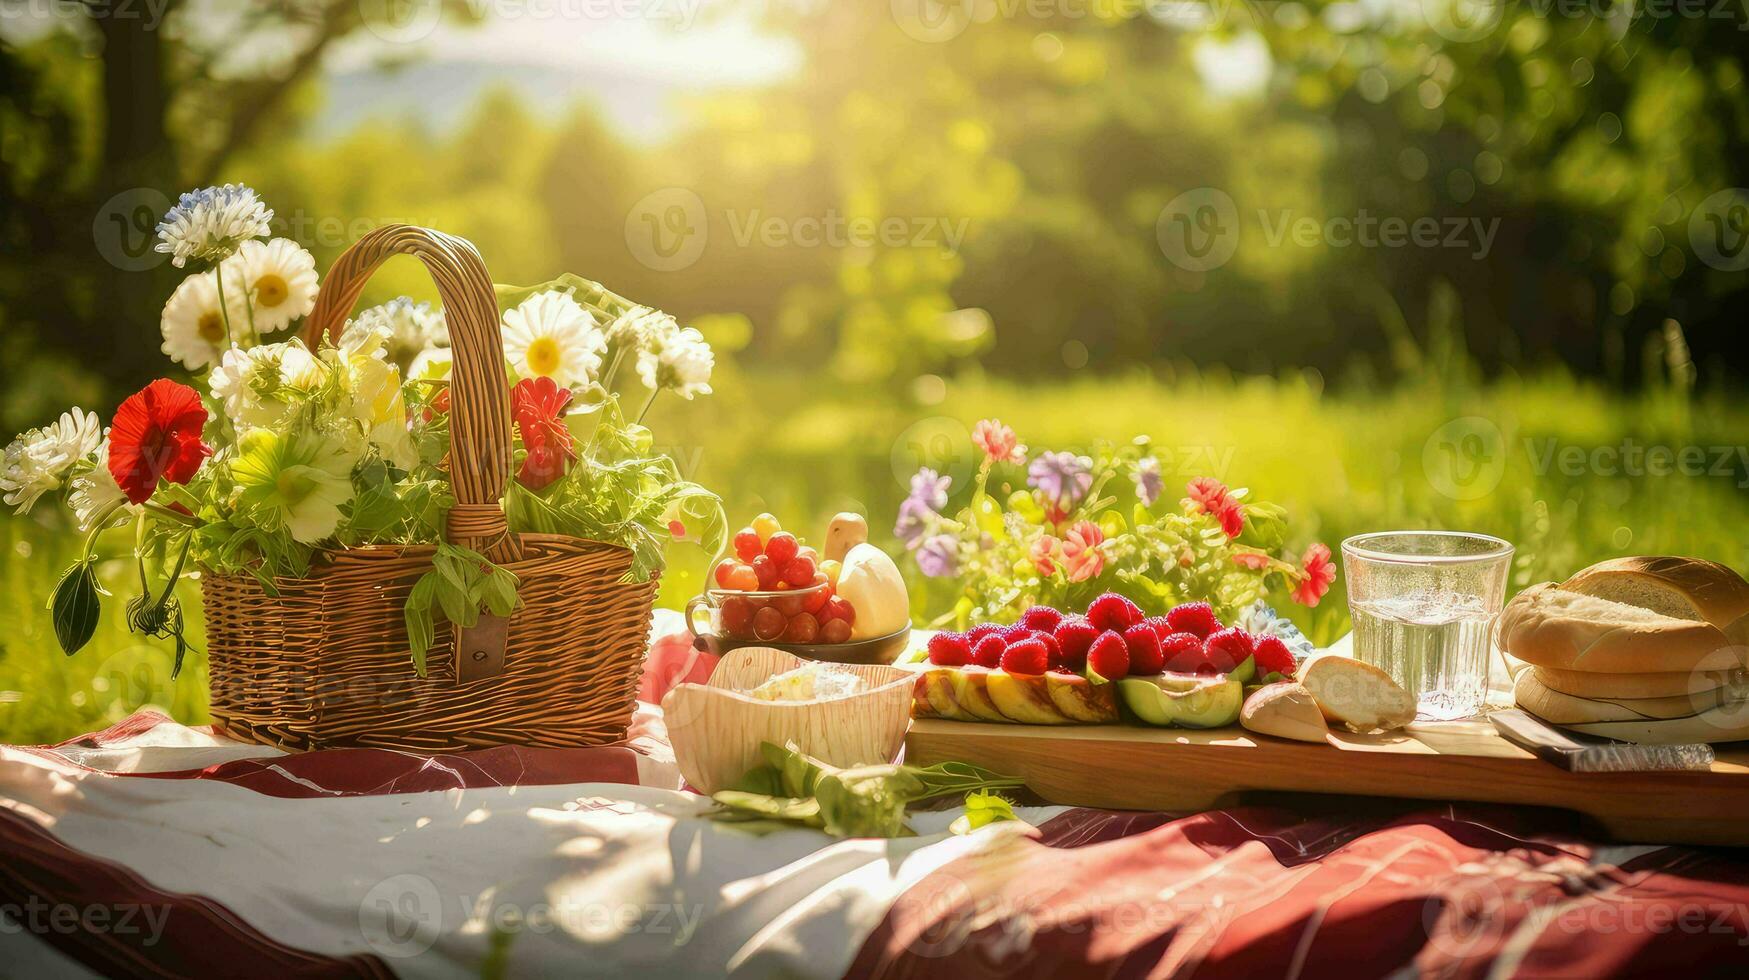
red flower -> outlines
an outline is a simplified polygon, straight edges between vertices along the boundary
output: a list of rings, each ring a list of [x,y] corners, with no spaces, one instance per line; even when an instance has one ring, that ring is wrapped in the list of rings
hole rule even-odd
[[[1192,510],[1214,513],[1233,503],[1228,488],[1219,480],[1208,477],[1197,477],[1188,482],[1186,490],[1188,496],[1185,502]]]
[[[1035,540],[1029,550],[1029,556],[1040,576],[1048,576],[1054,573],[1056,569],[1055,557],[1057,553],[1059,544],[1058,540],[1053,536],[1046,534]]]
[[[209,415],[194,388],[161,378],[125,400],[116,411],[110,433],[108,469],[131,503],[139,504],[149,499],[163,480],[186,485],[213,450],[201,441],[201,431]]]
[[[565,474],[570,463],[579,458],[573,438],[563,421],[564,411],[573,395],[568,389],[559,387],[549,376],[521,380],[513,391],[513,416],[526,453],[523,463],[517,474],[517,480],[530,490],[541,490]]]
[[[1013,429],[1003,424],[997,419],[985,419],[976,423],[973,432],[973,441],[983,451],[990,462],[1007,462],[1016,464],[1025,463],[1026,447],[1020,444]]]
[[[1229,539],[1238,537],[1243,532],[1244,516],[1244,511],[1242,506],[1236,502],[1230,502],[1215,514],[1223,530]]]
[[[1315,543],[1307,549],[1302,559],[1304,578],[1294,587],[1293,598],[1297,603],[1314,608],[1328,591],[1336,576],[1336,569],[1331,559],[1331,550],[1323,543]]]

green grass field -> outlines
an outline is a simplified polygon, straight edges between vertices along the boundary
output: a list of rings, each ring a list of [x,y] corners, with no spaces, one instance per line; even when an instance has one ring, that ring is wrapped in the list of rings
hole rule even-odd
[[[1737,447],[1749,426],[1749,408],[1723,397],[1660,389],[1628,398],[1557,375],[1479,385],[1432,377],[1380,391],[1355,383],[1342,395],[1327,394],[1315,374],[1246,379],[1214,373],[1077,380],[1046,386],[969,379],[917,386],[928,405],[847,391],[833,401],[783,396],[824,387],[802,377],[753,376],[725,365],[710,402],[660,404],[652,421],[687,473],[723,494],[736,525],[764,509],[807,537],[818,537],[831,513],[864,509],[878,538],[885,537],[911,471],[925,464],[951,474],[968,472],[974,457],[965,433],[978,417],[1000,416],[1033,448],[1074,448],[1150,435],[1172,484],[1211,474],[1289,508],[1294,547],[1390,526],[1463,528],[1498,534],[1518,544],[1512,588],[1564,575],[1597,559],[1627,553],[1686,553],[1749,569],[1749,450]],[[127,532],[113,532],[103,576],[114,594],[93,644],[71,659],[58,653],[43,605],[76,544],[46,501],[31,518],[0,518],[0,617],[0,742],[60,740],[110,723],[149,703],[191,723],[205,720],[205,658],[192,653],[180,679],[170,681],[167,644],[127,634],[120,611],[133,577]],[[697,589],[709,557],[682,545],[663,580],[662,605],[677,607]],[[1341,582],[1317,610],[1289,609],[1315,640],[1328,643],[1348,628]],[[945,583],[917,583],[913,611],[924,617],[947,608]],[[182,591],[196,648],[202,644],[197,588],[186,582]]]

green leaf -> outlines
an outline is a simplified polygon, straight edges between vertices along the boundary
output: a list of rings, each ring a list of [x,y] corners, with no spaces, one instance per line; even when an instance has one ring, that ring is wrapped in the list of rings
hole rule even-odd
[[[50,605],[54,630],[58,643],[65,654],[70,656],[86,645],[94,635],[101,609],[100,591],[94,571],[95,559],[87,557],[67,568],[52,595]]]
[[[435,640],[435,624],[431,609],[438,580],[428,573],[416,582],[404,606],[404,619],[409,640],[410,651],[418,675],[424,678],[426,671],[426,654]]]

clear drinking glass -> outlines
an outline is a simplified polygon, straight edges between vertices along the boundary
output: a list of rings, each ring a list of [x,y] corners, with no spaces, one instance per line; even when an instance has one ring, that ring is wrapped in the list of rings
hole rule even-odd
[[[1342,543],[1349,606],[1354,626],[1353,655],[1386,671],[1418,700],[1420,720],[1451,720],[1479,714],[1486,699],[1494,622],[1501,611],[1513,546],[1500,538],[1474,533],[1438,531],[1391,531],[1353,536]]]

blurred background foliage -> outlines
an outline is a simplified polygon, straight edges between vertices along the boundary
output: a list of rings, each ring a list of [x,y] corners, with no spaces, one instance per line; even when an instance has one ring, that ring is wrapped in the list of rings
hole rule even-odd
[[[864,510],[882,537],[917,465],[966,472],[971,421],[1000,415],[1034,448],[1074,448],[1146,434],[1167,453],[1168,485],[1208,472],[1289,507],[1297,545],[1386,526],[1460,526],[1502,534],[1520,544],[1517,586],[1617,553],[1697,553],[1749,569],[1744,323],[1749,273],[1731,267],[1749,232],[1749,208],[1705,203],[1743,184],[1749,116],[1741,6],[1417,0],[1330,3],[923,0],[864,3],[710,1],[683,22],[641,26],[676,36],[679,82],[575,86],[560,72],[454,54],[537,6],[479,3],[405,4],[159,0],[130,19],[111,5],[0,3],[0,364],[6,432],[46,422],[71,401],[101,411],[172,365],[158,353],[157,315],[180,273],[149,255],[150,223],[180,189],[228,179],[251,183],[278,212],[275,230],[312,248],[322,269],[365,229],[394,220],[430,225],[474,240],[499,281],[524,284],[575,271],[698,325],[719,349],[716,396],[658,405],[654,427],[687,474],[722,492],[737,523],[764,509],[815,538],[835,510]],[[53,509],[3,524],[6,635],[0,641],[1,740],[63,738],[150,702],[201,718],[203,659],[172,685],[161,653],[111,622],[76,660],[56,656],[42,604],[71,546]],[[1488,247],[1373,247],[1270,235],[1283,221],[1371,216],[1494,228]],[[1230,262],[1201,272],[1162,253],[1162,208],[1205,187],[1235,202],[1240,237]],[[1698,476],[1553,464],[1545,448],[1623,445],[1709,449]],[[1463,418],[1484,420],[1489,490],[1471,497],[1434,473],[1442,431]],[[436,296],[416,263],[394,261],[371,282],[363,301]],[[905,233],[873,242],[809,244],[803,228],[898,218]],[[647,252],[679,200],[697,257],[675,268]],[[603,25],[559,3],[528,31],[578,46]],[[672,607],[696,589],[707,556],[676,552],[662,595]],[[1340,587],[1318,609],[1293,612],[1322,641],[1348,628]],[[942,584],[917,582],[920,615],[946,602]],[[431,33],[371,19],[396,6]],[[646,1],[643,15],[691,8]]]

